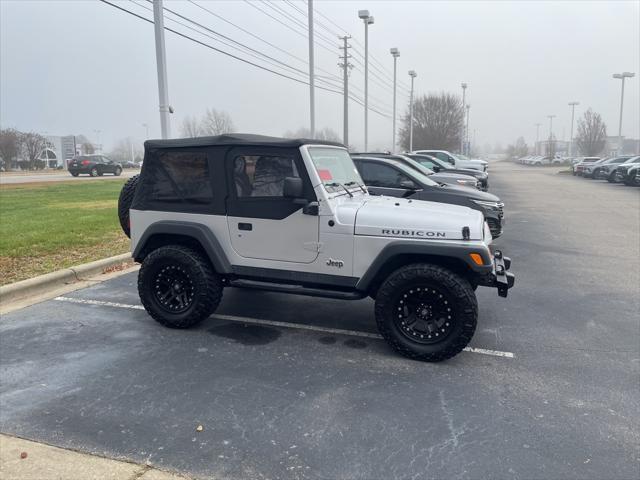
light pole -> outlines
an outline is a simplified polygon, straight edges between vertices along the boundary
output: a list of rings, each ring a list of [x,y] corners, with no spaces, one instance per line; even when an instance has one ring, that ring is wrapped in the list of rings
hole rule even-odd
[[[393,57],[394,61],[393,86],[393,112],[392,127],[393,131],[392,136],[392,154],[395,150],[396,146],[396,95],[397,73],[397,59],[400,55],[398,48],[390,48],[390,52]]]
[[[462,98],[463,114],[464,116],[466,90],[467,86],[467,83],[463,82],[461,85],[463,93]],[[461,137],[461,144],[460,153],[464,153],[464,140],[465,136],[464,119],[463,120],[463,131]]]
[[[149,139],[149,125],[147,123],[143,123],[140,125],[145,128],[146,132],[145,140],[148,139]]]
[[[366,152],[368,148],[368,26],[374,23],[374,17],[369,15],[369,10],[359,10],[358,15],[363,21],[365,26],[365,57],[364,59],[365,63],[364,67],[365,69],[364,100],[364,151]]]
[[[579,102],[575,101],[573,102],[569,102],[568,105],[571,106],[572,111],[571,120],[570,136],[569,153],[569,157],[573,157],[573,134],[574,120],[575,106],[579,105]]]
[[[552,122],[556,115],[549,115],[546,117],[548,117],[550,121],[549,134],[549,141],[547,154],[548,153],[550,157],[553,134],[552,133]],[[555,154],[555,152],[552,153]]]
[[[469,116],[470,104],[466,104],[466,114],[465,139],[465,151],[463,151],[463,154],[468,154],[469,144]]]
[[[417,74],[414,70],[410,70],[408,73],[411,78],[410,104],[410,119],[409,136],[410,134],[409,141],[409,151],[413,151],[413,129],[414,125],[413,116],[413,109],[414,87],[414,80]]]
[[[157,71],[159,95],[159,105],[161,129],[161,134],[163,139],[167,139],[171,136],[170,119],[171,108],[169,104],[168,93],[168,87],[166,63],[166,56],[164,32],[163,0],[153,0],[154,24],[156,53]]]
[[[629,72],[624,72],[620,74],[613,74],[613,78],[620,79],[622,82],[621,91],[620,114],[619,119],[618,150],[617,154],[622,156],[623,150],[623,146],[621,130],[623,114],[624,89],[625,78],[631,78],[635,76],[635,73]]]
[[[541,125],[541,123],[537,123],[535,124],[536,128],[536,134],[535,153],[537,155],[539,155],[539,151],[538,147],[539,141],[539,129]]]

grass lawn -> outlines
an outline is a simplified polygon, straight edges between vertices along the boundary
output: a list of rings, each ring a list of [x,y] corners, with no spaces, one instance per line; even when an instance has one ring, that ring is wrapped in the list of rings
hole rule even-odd
[[[128,238],[122,233],[117,216],[117,199],[124,180],[19,184],[5,184],[0,187],[0,285],[11,283],[45,273],[126,252],[129,247]]]

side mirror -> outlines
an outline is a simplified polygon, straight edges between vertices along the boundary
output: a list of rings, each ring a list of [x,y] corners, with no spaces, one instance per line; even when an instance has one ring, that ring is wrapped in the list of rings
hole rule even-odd
[[[283,192],[283,196],[287,198],[294,198],[294,199],[303,197],[303,183],[301,178],[295,177],[287,177],[284,179]]]
[[[402,180],[399,185],[402,188],[410,190],[414,190],[418,188],[417,187],[415,183],[413,181],[409,180]]]
[[[441,170],[441,167],[437,165],[433,165],[431,168],[433,171],[437,173],[438,172]]]

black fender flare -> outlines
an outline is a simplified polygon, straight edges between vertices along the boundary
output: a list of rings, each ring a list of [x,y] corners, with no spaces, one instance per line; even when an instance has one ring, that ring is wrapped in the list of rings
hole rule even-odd
[[[196,241],[201,245],[208,257],[217,273],[222,274],[227,274],[232,273],[231,265],[220,243],[213,232],[205,226],[199,223],[179,221],[160,221],[152,224],[147,228],[141,237],[132,253],[132,257],[137,261],[141,258],[141,254],[151,238],[160,235],[172,235],[186,237],[190,238]]]
[[[463,262],[474,274],[482,276],[492,273],[493,263],[489,249],[478,245],[448,244],[441,242],[412,242],[399,240],[390,243],[382,249],[358,282],[356,286],[356,290],[367,291],[371,288],[379,273],[384,269],[386,264],[396,257],[409,255],[418,257],[452,259],[458,262]],[[483,266],[476,265],[470,257],[470,253],[479,253],[483,260]]]

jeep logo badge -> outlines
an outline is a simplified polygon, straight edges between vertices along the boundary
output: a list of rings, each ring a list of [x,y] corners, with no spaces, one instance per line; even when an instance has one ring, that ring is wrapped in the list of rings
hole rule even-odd
[[[344,262],[340,260],[334,260],[330,258],[329,258],[326,263],[327,266],[332,267],[342,268],[344,266]]]

